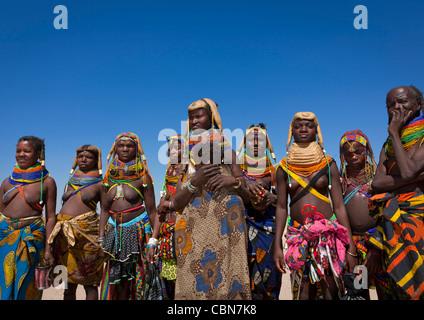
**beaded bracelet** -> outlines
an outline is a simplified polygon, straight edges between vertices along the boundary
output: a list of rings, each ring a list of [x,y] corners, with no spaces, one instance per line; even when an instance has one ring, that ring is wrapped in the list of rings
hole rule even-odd
[[[194,186],[189,182],[188,181],[187,188],[189,192],[194,193],[197,191],[197,187]]]

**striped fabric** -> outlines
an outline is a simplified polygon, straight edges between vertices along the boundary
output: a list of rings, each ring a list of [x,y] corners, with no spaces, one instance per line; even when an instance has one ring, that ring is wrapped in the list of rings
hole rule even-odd
[[[390,193],[378,194],[371,198],[372,203],[371,214],[375,218],[381,219],[376,230],[369,240],[371,244],[382,250],[385,254],[387,271],[400,288],[410,296],[414,300],[418,300],[424,291],[424,193],[418,193],[412,192],[398,195],[394,195]]]

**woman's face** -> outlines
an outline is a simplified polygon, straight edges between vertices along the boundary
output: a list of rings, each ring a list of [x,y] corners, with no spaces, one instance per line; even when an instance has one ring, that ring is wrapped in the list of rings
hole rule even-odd
[[[246,137],[246,154],[252,157],[261,157],[265,155],[266,153],[266,136],[256,130],[250,132],[249,133]]]
[[[316,140],[316,136],[317,132],[315,124],[313,120],[306,120],[298,119],[300,120],[295,120],[292,130],[294,141],[298,143],[303,143],[312,142]]]
[[[38,160],[40,156],[40,152],[35,150],[31,142],[29,141],[21,141],[17,144],[15,157],[18,165],[21,169],[26,169],[34,165]]]
[[[343,146],[343,153],[346,161],[349,167],[359,170],[364,169],[365,165],[366,156],[365,152],[365,148],[361,143],[357,142],[351,143],[353,142],[346,142]]]
[[[117,142],[116,149],[116,154],[118,155],[118,159],[123,162],[128,162],[134,160],[136,156],[136,150],[137,148],[135,142],[131,140],[120,140]]]
[[[97,164],[97,160],[95,155],[90,151],[85,150],[80,152],[77,155],[77,164],[79,168],[81,171],[86,172],[95,168]]]
[[[190,110],[188,114],[189,124],[189,129],[191,130],[202,129],[206,130],[211,128],[212,127],[211,120],[208,114],[205,109],[202,108],[191,111]]]
[[[412,112],[409,118],[405,121],[408,122],[417,116],[420,112],[420,107],[417,103],[415,96],[412,94],[411,89],[402,87],[398,87],[393,89],[387,94],[386,101],[387,110],[389,118],[389,123],[393,116],[393,112],[396,111],[403,113],[405,115],[410,111]]]
[[[169,142],[168,143],[168,157],[169,157],[172,164],[177,164],[181,163],[182,143],[178,140],[175,139]]]

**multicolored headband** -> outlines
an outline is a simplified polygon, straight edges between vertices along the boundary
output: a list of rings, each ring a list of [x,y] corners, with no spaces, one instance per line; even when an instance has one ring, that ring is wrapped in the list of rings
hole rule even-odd
[[[369,152],[370,155],[373,155],[373,152],[371,146],[367,137],[361,130],[357,129],[352,131],[348,131],[344,133],[340,140],[340,154],[343,155],[343,146],[345,143],[349,143],[353,141],[353,143],[357,142],[364,146]],[[351,148],[353,148],[352,145],[353,145],[352,143]]]
[[[185,141],[185,138],[181,135],[176,135],[168,137],[167,142],[171,144],[174,143],[172,142],[176,140],[179,141],[182,145]]]

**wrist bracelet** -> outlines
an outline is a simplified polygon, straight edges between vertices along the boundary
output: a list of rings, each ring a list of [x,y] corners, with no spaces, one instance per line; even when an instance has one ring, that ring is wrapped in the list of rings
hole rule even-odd
[[[171,210],[172,202],[173,201],[169,201],[169,205],[168,206],[169,210]]]
[[[97,243],[103,243],[105,238],[106,237],[99,237],[97,241]]]
[[[187,188],[189,192],[194,193],[197,191],[197,187],[194,186],[189,182],[188,181]]]
[[[151,246],[152,246],[156,247],[158,243],[158,239],[152,237],[152,238],[149,239],[148,243],[148,247]]]
[[[236,176],[235,180],[236,178],[237,184],[238,185],[232,187],[235,189],[238,189],[241,185],[241,183],[240,178],[239,180]]]
[[[357,253],[353,254],[347,250],[346,252],[351,256],[353,257],[357,257],[359,255]]]
[[[147,249],[152,248],[156,248],[156,246],[151,244],[149,245],[147,245]]]

